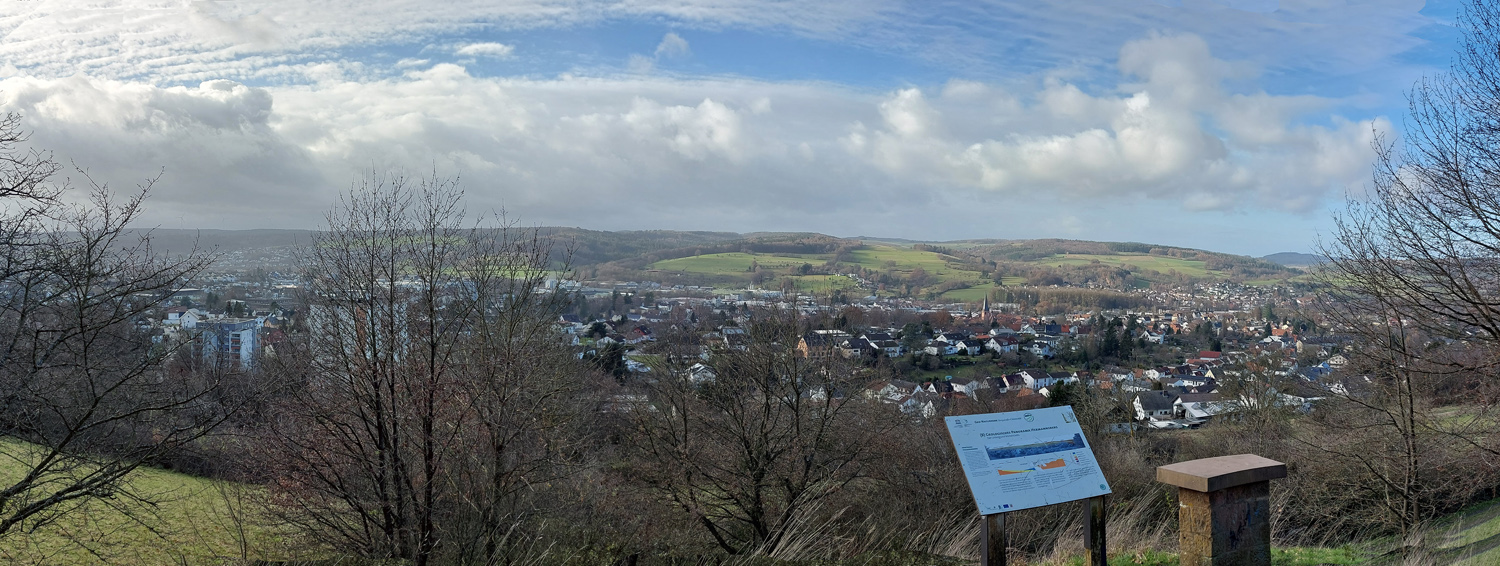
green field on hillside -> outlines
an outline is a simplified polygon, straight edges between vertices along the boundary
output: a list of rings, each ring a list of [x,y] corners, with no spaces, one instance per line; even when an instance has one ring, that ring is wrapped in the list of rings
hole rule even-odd
[[[1060,254],[1031,262],[1037,264],[1055,267],[1088,265],[1097,262],[1101,264],[1121,267],[1129,265],[1144,271],[1155,271],[1165,274],[1174,270],[1189,277],[1204,277],[1221,274],[1208,270],[1203,261],[1187,260],[1165,256],[1131,253],[1109,255],[1089,254]]]
[[[649,269],[713,275],[739,275],[748,273],[753,263],[764,269],[783,271],[800,267],[803,263],[819,266],[833,258],[832,254],[784,254],[729,252],[702,255],[658,261],[650,265]],[[848,263],[878,271],[892,270],[906,275],[919,267],[932,276],[943,277],[952,275],[967,278],[978,278],[978,272],[949,268],[952,258],[933,252],[879,245],[872,245],[849,253]]]
[[[797,291],[813,293],[825,293],[832,290],[851,289],[858,289],[858,284],[852,279],[848,277],[835,275],[810,275],[808,276],[799,276],[794,279]]]
[[[256,518],[254,502],[261,493],[258,488],[154,469],[142,469],[128,477],[128,491],[145,496],[154,503],[150,504],[121,495],[108,500],[94,501],[35,531],[25,532],[18,529],[0,537],[0,562],[19,564],[93,564],[104,562],[127,564],[222,564],[241,560],[243,548],[250,560],[286,560],[300,557],[289,538]],[[14,459],[0,457],[0,482],[8,486],[26,470]],[[5,455],[12,455],[24,445],[2,439]]]
[[[885,245],[869,245],[849,254],[845,261],[876,272],[887,272],[900,277],[909,277],[918,267],[933,278],[933,285],[961,281],[975,285],[971,288],[954,290],[942,295],[946,300],[978,302],[995,286],[979,272],[956,268],[957,260],[939,253]],[[652,270],[671,271],[727,278],[748,285],[753,265],[776,272],[778,277],[785,277],[804,264],[821,266],[833,258],[833,254],[809,254],[728,252],[709,254],[658,261],[647,267]],[[858,287],[853,280],[844,276],[824,275],[791,275],[798,291],[818,293],[838,289],[852,289]]]
[[[997,286],[981,272],[969,269],[962,259],[933,251],[920,250],[889,243],[871,243],[844,256],[844,264],[856,264],[868,270],[907,279],[919,268],[929,276],[923,294],[940,285],[968,284],[965,288],[949,290],[933,299],[960,302],[980,302]],[[854,287],[850,280],[819,275],[801,276],[793,273],[804,264],[821,267],[833,258],[832,254],[755,253],[731,252],[709,254],[659,261],[649,265],[648,269],[716,277],[715,285],[726,287],[749,284],[753,265],[774,272],[776,278],[792,276],[799,291],[824,292],[832,289]],[[1174,273],[1193,278],[1224,277],[1226,273],[1208,269],[1205,261],[1131,252],[1103,253],[1060,253],[1027,261],[1012,261],[1008,263],[1062,268],[1098,264],[1129,269],[1135,275],[1134,286],[1145,287]],[[1024,277],[1010,276],[1004,282],[1011,286],[1026,285]],[[1279,283],[1281,279],[1267,278],[1252,283],[1264,284]]]
[[[650,269],[714,275],[746,275],[753,264],[758,263],[761,268],[782,271],[795,268],[805,263],[817,265],[828,261],[822,254],[769,254],[732,252],[701,255],[660,261],[650,265]]]
[[[962,274],[961,277],[978,277],[978,272],[953,269],[949,268],[949,262],[953,260],[947,256],[935,252],[885,246],[868,246],[863,249],[856,250],[849,254],[852,262],[868,269],[879,270],[893,269],[899,272],[910,272],[919,267],[929,274],[941,277]]]
[[[985,281],[981,284],[976,285],[967,288],[948,291],[942,294],[941,298],[946,300],[960,302],[980,302],[989,296],[989,292],[997,287],[991,281]]]

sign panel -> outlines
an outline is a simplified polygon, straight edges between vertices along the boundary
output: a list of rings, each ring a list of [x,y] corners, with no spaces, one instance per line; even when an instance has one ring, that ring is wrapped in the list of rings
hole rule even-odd
[[[979,511],[983,515],[1007,512],[1094,497],[1111,492],[1070,406],[1022,411],[946,417],[946,423]]]

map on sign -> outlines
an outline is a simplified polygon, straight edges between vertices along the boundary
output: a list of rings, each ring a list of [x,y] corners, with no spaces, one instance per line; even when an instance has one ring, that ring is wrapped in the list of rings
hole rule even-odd
[[[946,417],[946,423],[980,513],[985,515],[1012,511],[1083,499],[1110,493],[1110,489],[1084,436],[1071,407],[1055,407],[1026,411]]]

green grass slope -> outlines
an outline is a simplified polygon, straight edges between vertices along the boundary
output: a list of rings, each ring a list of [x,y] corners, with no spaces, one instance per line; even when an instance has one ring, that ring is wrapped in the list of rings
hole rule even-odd
[[[1436,522],[1427,532],[1426,542],[1433,549],[1431,562],[1435,564],[1452,564],[1460,566],[1488,566],[1500,564],[1500,500],[1490,500],[1470,507]]]
[[[1177,272],[1190,277],[1224,276],[1223,272],[1207,269],[1205,261],[1184,259],[1173,257],[1134,253],[1122,253],[1111,255],[1089,254],[1061,254],[1030,261],[1030,263],[1055,267],[1091,265],[1096,263],[1130,269],[1134,272],[1151,271],[1162,273]]]
[[[144,496],[150,503],[124,496],[89,502],[54,522],[32,531],[15,530],[0,537],[0,562],[8,564],[37,564],[60,565],[110,563],[129,564],[220,564],[251,560],[286,560],[303,557],[292,538],[257,518],[255,499],[261,494],[257,488],[154,469],[142,469],[128,477],[128,492]],[[0,482],[7,486],[26,471],[15,459],[0,458]],[[12,441],[5,441],[7,455],[24,446]]]
[[[1155,283],[1177,284],[1205,280],[1230,280],[1256,284],[1270,284],[1307,277],[1303,272],[1255,258],[1192,249],[1134,243],[1063,240],[969,240],[949,242],[922,242],[876,238],[842,239],[820,234],[766,233],[731,241],[708,241],[725,235],[700,236],[702,243],[613,261],[590,272],[603,278],[633,278],[721,288],[743,288],[758,280],[763,288],[778,288],[788,276],[796,289],[824,291],[852,286],[816,272],[845,271],[852,266],[863,268],[865,277],[887,283],[882,294],[975,303],[992,294],[997,273],[1006,286],[1026,285],[1103,287],[1119,289],[1147,287]],[[804,275],[799,269],[806,263],[814,273]],[[757,268],[763,273],[759,278],[752,277]]]
[[[751,283],[752,267],[773,271],[776,278],[791,277],[799,291],[824,292],[833,289],[848,289],[858,287],[849,277],[821,274],[799,275],[795,273],[802,265],[821,266],[836,257],[831,253],[791,253],[723,252],[660,260],[645,266],[649,270],[690,274],[712,277],[720,287],[746,286]],[[964,259],[940,253],[882,244],[868,244],[846,254],[841,263],[900,277],[910,277],[920,269],[931,279],[930,286],[953,282],[961,282],[971,287],[944,292],[942,298],[959,301],[980,301],[994,285],[982,272],[965,268]],[[763,285],[774,288],[775,282]]]

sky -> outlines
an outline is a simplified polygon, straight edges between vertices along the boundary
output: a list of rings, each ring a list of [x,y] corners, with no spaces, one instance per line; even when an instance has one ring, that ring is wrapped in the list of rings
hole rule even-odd
[[[1157,243],[1252,255],[1313,250],[1348,198],[1359,198],[1370,181],[1375,139],[1398,140],[1405,116],[1405,93],[1417,79],[1445,71],[1457,44],[1456,3],[1401,0],[1071,0],[1067,2],[843,0],[837,2],[710,0],[330,0],[192,1],[31,0],[0,3],[0,110],[22,114],[31,145],[68,165],[73,186],[82,173],[123,190],[155,177],[142,226],[204,229],[317,228],[339,196],[372,171],[459,178],[471,215],[501,210],[521,223],[617,230],[801,231],[925,240],[1059,238]]]

